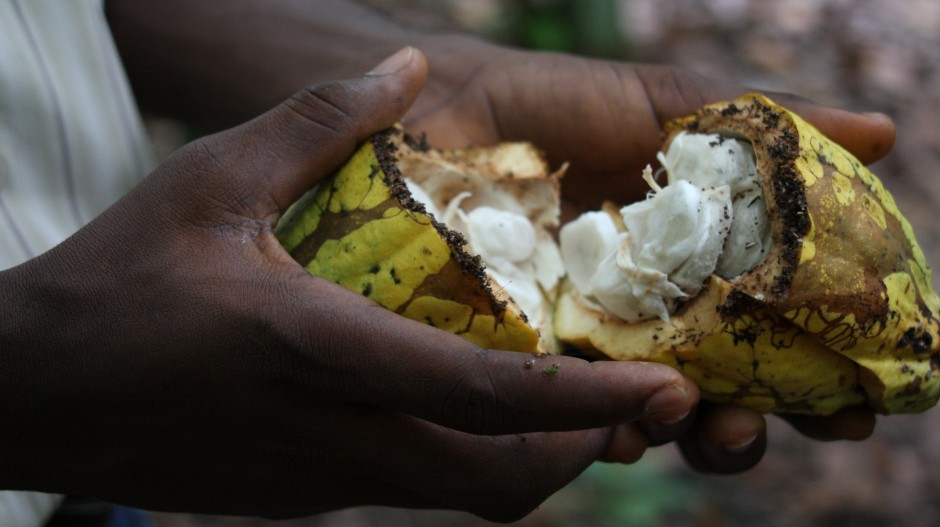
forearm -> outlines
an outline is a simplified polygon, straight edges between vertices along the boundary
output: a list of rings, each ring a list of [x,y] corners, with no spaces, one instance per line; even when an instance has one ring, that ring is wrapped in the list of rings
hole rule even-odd
[[[433,34],[405,27],[372,9],[348,0],[228,0],[222,3],[181,0],[143,2],[132,0],[107,0],[107,17],[140,104],[149,110],[189,120],[226,126],[252,118],[306,85],[326,80],[359,76],[399,48],[413,44],[426,52],[435,77],[450,86],[461,81],[447,75],[469,76],[474,60],[481,60],[489,46],[469,37]],[[432,82],[428,87],[428,98],[443,84]]]

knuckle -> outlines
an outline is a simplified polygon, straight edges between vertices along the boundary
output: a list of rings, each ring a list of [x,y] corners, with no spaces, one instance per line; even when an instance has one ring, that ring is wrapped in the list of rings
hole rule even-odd
[[[287,108],[307,121],[313,124],[326,129],[340,136],[345,136],[353,134],[357,128],[358,117],[355,113],[356,106],[353,95],[348,87],[340,82],[331,82],[306,87],[293,95],[287,102]]]
[[[173,159],[174,163],[178,168],[178,174],[187,180],[186,184],[191,186],[192,191],[213,190],[220,186],[220,176],[224,175],[231,169],[233,164],[227,160],[226,148],[210,137],[197,139],[183,147],[178,156]]]
[[[254,236],[265,230],[264,222],[252,221],[264,208],[265,200],[244,170],[238,157],[239,147],[229,139],[218,135],[198,139],[183,147],[168,163],[173,183],[180,188],[185,188],[184,201],[192,222],[213,230],[234,227]]]
[[[225,160],[224,150],[214,141],[209,138],[199,138],[184,146],[168,159],[164,166],[163,174],[169,174],[176,179],[185,180],[185,185],[195,185],[198,190],[200,185],[213,184],[216,174],[224,173],[229,165]]]
[[[706,101],[701,89],[702,78],[688,71],[671,68],[667,70],[667,85],[671,87],[671,96],[677,99],[682,107],[696,108],[704,105]]]
[[[641,72],[640,79],[648,104],[660,124],[687,112],[691,111],[705,104],[708,98],[704,92],[710,87],[707,81],[702,77],[690,71],[668,66],[653,66]]]
[[[487,367],[482,371],[465,372],[457,377],[452,387],[442,401],[441,408],[441,419],[445,424],[472,434],[483,435],[498,433],[503,427],[505,418],[504,409],[505,401],[490,371]]]
[[[189,143],[173,154],[160,168],[155,174],[154,181],[162,182],[162,189],[173,193],[174,200],[165,200],[169,205],[188,216],[197,210],[211,210],[222,205],[225,200],[220,194],[220,175],[225,173],[227,165],[222,152],[212,141],[202,138]],[[180,192],[176,189],[185,189],[185,192]]]

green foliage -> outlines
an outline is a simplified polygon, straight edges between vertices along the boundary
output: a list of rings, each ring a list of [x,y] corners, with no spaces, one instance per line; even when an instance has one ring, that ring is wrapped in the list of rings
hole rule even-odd
[[[600,527],[628,525],[632,527],[657,526],[672,520],[682,524],[689,523],[703,504],[705,490],[699,483],[686,477],[671,473],[651,458],[630,466],[596,463],[564,490],[547,502],[544,507],[548,514],[542,516],[556,519],[548,525],[596,525]]]
[[[625,58],[628,53],[627,41],[618,22],[618,8],[616,0],[516,0],[507,3],[505,17],[500,26],[490,28],[491,36],[529,49],[578,53],[582,55],[609,58]]]
[[[557,10],[536,10],[534,11],[526,11],[519,21],[524,46],[531,49],[535,49],[559,51],[567,51],[575,47],[576,36],[572,26],[567,23]]]

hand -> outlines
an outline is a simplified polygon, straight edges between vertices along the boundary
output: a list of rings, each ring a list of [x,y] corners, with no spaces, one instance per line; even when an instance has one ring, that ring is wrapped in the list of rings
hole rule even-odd
[[[432,52],[429,87],[406,117],[408,129],[427,132],[431,144],[443,147],[489,144],[509,140],[529,140],[544,150],[556,166],[566,161],[572,165],[564,181],[564,196],[585,208],[596,209],[604,199],[626,204],[643,197],[648,188],[637,175],[647,163],[655,163],[655,155],[661,146],[663,124],[673,119],[687,115],[706,103],[732,99],[752,90],[718,83],[679,68],[592,60],[566,55],[516,51],[462,39],[464,47],[440,45],[439,58]],[[893,147],[895,128],[889,117],[879,114],[862,115],[816,105],[796,96],[770,92],[769,97],[797,112],[867,164],[884,156]]]
[[[431,143],[442,147],[493,143],[506,140],[528,140],[545,150],[555,163],[571,162],[571,169],[563,183],[569,213],[597,208],[604,198],[625,204],[642,197],[647,189],[638,176],[645,165],[653,161],[662,141],[662,126],[669,120],[689,114],[706,103],[732,99],[751,90],[720,84],[681,69],[591,60],[563,55],[512,51],[464,39],[451,46],[440,46],[448,55],[461,54],[461,59],[431,56],[431,85],[405,120],[410,130],[427,132]],[[703,405],[699,408],[695,425],[679,443],[691,465],[703,471],[734,472],[750,468],[760,460],[766,444],[764,417],[742,408]],[[887,154],[894,142],[894,125],[885,115],[874,114],[861,115],[820,106],[792,95],[773,93],[769,96],[804,117],[867,164]],[[817,440],[864,439],[872,433],[876,418],[868,409],[850,408],[828,418],[788,417],[800,432]],[[665,441],[654,429],[644,429],[652,445]]]
[[[286,517],[363,504],[464,509],[496,521],[522,517],[599,457],[628,461],[646,447],[635,427],[657,424],[675,438],[697,399],[696,387],[667,366],[637,363],[591,363],[568,357],[540,358],[534,368],[523,367],[530,355],[481,350],[463,339],[400,317],[347,290],[307,274],[279,245],[271,230],[286,207],[350,155],[359,142],[400,118],[421,89],[428,67],[420,52],[404,51],[370,76],[310,87],[256,120],[185,146],[112,208],[55,249],[21,266],[1,273],[0,353],[0,487],[81,494],[148,509]],[[541,374],[550,361],[559,365],[555,376]]]

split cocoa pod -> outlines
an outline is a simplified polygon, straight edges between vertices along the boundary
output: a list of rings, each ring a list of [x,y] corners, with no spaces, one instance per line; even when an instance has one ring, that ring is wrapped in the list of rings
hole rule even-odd
[[[304,196],[287,211],[275,231],[284,248],[310,272],[365,295],[389,310],[463,337],[485,348],[548,354],[556,350],[550,319],[558,285],[564,273],[557,247],[550,230],[558,226],[561,171],[550,172],[540,152],[527,143],[505,143],[495,147],[439,151],[405,134],[400,125],[374,135],[334,174]]]
[[[290,209],[277,230],[282,243],[306,269],[367,295],[389,309],[466,337],[482,346],[531,352],[576,349],[599,358],[661,362],[678,369],[697,383],[705,400],[745,406],[759,411],[826,415],[848,405],[867,404],[878,413],[920,412],[936,404],[940,392],[940,300],[931,288],[931,273],[910,226],[881,182],[853,157],[798,116],[761,95],[751,94],[732,101],[705,106],[694,114],[668,124],[661,159],[668,179],[662,187],[649,171],[644,176],[652,189],[647,200],[618,209],[609,204],[562,227],[560,252],[549,234],[558,221],[560,171],[552,174],[534,147],[511,143],[488,149],[438,151],[409,139],[397,128],[372,137],[337,173]],[[638,176],[625,176],[624,184],[640,184]]]

